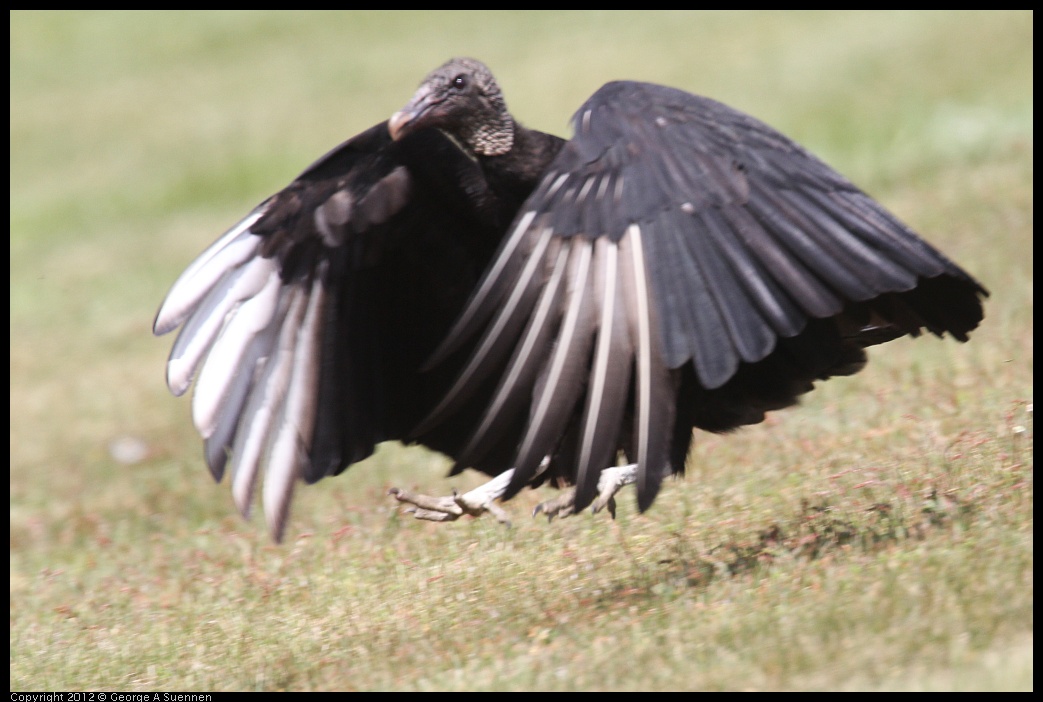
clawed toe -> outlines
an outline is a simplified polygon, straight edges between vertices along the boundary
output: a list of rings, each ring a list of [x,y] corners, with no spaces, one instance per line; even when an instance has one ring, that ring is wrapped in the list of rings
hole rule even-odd
[[[543,513],[551,522],[555,517],[562,518],[569,517],[575,513],[575,492],[570,490],[555,498],[538,504],[534,509],[532,514],[533,518]],[[591,506],[591,512],[596,513],[606,508],[614,520],[616,515],[616,506],[614,495],[605,495],[601,494],[595,499]]]
[[[394,487],[387,492],[398,501],[412,506],[407,512],[412,513],[416,519],[439,522],[454,521],[465,515],[478,517],[487,512],[491,514],[501,523],[510,526],[511,522],[506,512],[494,502],[502,493],[502,487],[506,485],[506,480],[496,479],[462,495],[454,490],[452,495],[439,497],[417,494]]]
[[[539,503],[534,509],[532,514],[533,518],[542,513],[546,515],[550,522],[556,517],[563,518],[574,514],[574,500],[575,494],[573,490],[568,490],[557,497],[553,499]]]
[[[414,493],[398,488],[393,487],[387,492],[398,501],[413,506],[407,512],[413,514],[416,519],[441,522],[446,521],[454,521],[465,514],[464,508],[459,504],[457,495],[437,497]]]

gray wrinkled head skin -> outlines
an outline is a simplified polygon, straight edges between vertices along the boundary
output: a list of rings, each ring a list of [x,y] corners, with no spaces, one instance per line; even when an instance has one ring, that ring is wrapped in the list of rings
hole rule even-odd
[[[508,111],[501,91],[491,71],[481,62],[473,58],[453,58],[427,75],[409,103],[389,119],[389,132],[394,140],[422,128],[437,128],[452,136],[477,156],[499,156],[510,151],[514,138],[514,122]]]

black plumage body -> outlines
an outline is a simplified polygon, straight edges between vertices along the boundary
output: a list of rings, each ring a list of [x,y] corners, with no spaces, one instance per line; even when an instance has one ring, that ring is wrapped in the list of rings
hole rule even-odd
[[[218,479],[231,456],[239,506],[246,512],[261,464],[266,468],[265,504],[273,534],[282,534],[294,483],[335,474],[369,455],[381,440],[420,442],[490,476],[513,470],[504,498],[545,479],[576,486],[576,509],[592,502],[600,473],[622,452],[637,464],[638,506],[649,507],[665,474],[683,472],[693,427],[718,432],[761,421],[766,412],[791,405],[818,380],[857,372],[865,363],[864,347],[923,330],[964,340],[982,319],[983,287],[839,174],[769,126],[715,101],[649,83],[613,82],[598,90],[576,113],[570,142],[516,125],[486,67],[470,59],[455,59],[431,74],[406,109],[331,151],[224,237],[179,279],[156,319],[157,334],[185,323],[167,370],[172,390],[184,393],[198,366],[196,424],[206,439],[208,463]]]

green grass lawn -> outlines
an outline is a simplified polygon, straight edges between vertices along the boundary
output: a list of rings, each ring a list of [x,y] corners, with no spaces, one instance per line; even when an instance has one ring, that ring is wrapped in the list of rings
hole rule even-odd
[[[457,689],[461,690],[754,689],[1031,689],[1033,685],[1033,137],[1032,14],[987,12],[631,13],[16,13],[11,14],[11,283],[10,666],[12,690]],[[606,80],[629,77],[682,87],[747,110],[798,140],[857,182],[989,287],[985,322],[967,345],[933,339],[903,340],[872,350],[869,368],[856,377],[827,382],[799,407],[727,437],[699,435],[684,479],[667,483],[652,510],[641,516],[626,492],[615,521],[602,514],[551,522],[524,517],[549,492],[525,493],[507,504],[514,528],[485,519],[435,525],[404,516],[386,491],[392,484],[438,494],[479,484],[480,475],[445,479],[448,463],[436,453],[390,445],[337,479],[299,490],[286,544],[270,544],[261,519],[240,520],[227,489],[209,480],[186,400],[171,398],[162,379],[170,339],[150,336],[154,311],[174,278],[213,239],[327,149],[401,108],[425,73],[452,55],[477,55],[497,73],[513,112],[528,125],[560,134],[580,103]],[[114,446],[141,442],[143,458],[116,461]]]

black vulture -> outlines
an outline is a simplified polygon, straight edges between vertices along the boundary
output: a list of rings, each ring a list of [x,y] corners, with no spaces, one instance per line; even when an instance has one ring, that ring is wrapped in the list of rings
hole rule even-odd
[[[425,519],[446,519],[487,509],[504,518],[493,498],[508,499],[527,485],[575,486],[575,491],[546,505],[551,515],[609,505],[621,485],[635,482],[639,509],[650,507],[665,475],[682,474],[695,427],[717,433],[762,421],[766,412],[792,405],[819,380],[858,372],[866,363],[865,347],[923,331],[964,341],[983,318],[984,287],[833,169],[776,130],[719,102],[660,85],[628,81],[606,83],[575,112],[571,141],[525,128],[512,118],[492,73],[480,61],[456,57],[429,74],[403,110],[331,150],[216,241],[176,281],[155,317],[155,334],[182,327],[167,364],[167,384],[178,396],[196,379],[192,410],[210,471],[220,481],[229,463],[236,504],[246,514],[263,467],[263,504],[275,540],[284,533],[295,483],[337,475],[389,440],[424,444],[454,459],[453,473],[470,467],[495,477],[484,490],[446,499],[391,491]]]

